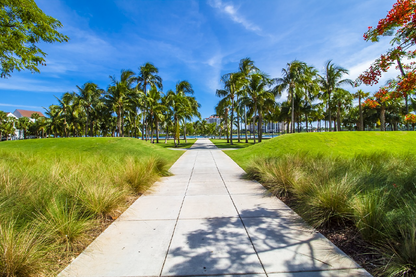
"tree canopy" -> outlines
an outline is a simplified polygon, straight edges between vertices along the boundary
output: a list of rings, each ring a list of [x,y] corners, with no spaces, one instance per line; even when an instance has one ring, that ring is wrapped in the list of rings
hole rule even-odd
[[[33,0],[1,0],[0,21],[0,58],[1,70],[0,77],[3,78],[10,76],[15,69],[19,71],[27,69],[33,72],[40,72],[39,65],[46,65],[45,60],[46,53],[41,50],[37,45],[41,41],[50,43],[57,42],[66,42],[70,39],[56,30],[62,27],[61,22],[54,18],[45,14],[36,4]]]

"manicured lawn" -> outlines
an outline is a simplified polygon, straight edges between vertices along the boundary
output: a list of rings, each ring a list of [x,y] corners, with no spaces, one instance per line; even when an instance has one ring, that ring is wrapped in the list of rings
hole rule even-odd
[[[164,148],[175,148],[175,145],[173,140],[171,139],[168,140],[166,144],[164,139],[162,140],[160,140],[159,143],[154,143],[154,145]],[[185,140],[181,139],[178,148],[183,148],[187,149],[191,147],[196,141],[196,139],[187,139],[187,143],[185,143]]]
[[[245,143],[245,139],[243,138],[239,144],[237,139],[233,139],[233,144],[232,146],[229,142],[228,144],[226,139],[210,139],[210,141],[214,143],[218,148],[245,148],[254,145],[254,140],[249,138],[248,143]],[[268,138],[266,139],[263,138],[263,141],[268,140]],[[257,145],[258,141],[256,138],[256,143]]]
[[[400,154],[403,153],[411,153],[416,154],[416,147],[414,147],[416,140],[416,132],[335,132],[331,133],[311,133],[289,134],[277,137],[238,151],[226,151],[226,154],[235,160],[242,168],[246,168],[251,158],[255,156],[278,156],[289,153],[295,153],[302,152],[316,155],[317,154],[351,157],[357,154],[367,154],[384,152]]]
[[[167,169],[184,153],[180,151],[172,151],[137,139],[127,138],[63,138],[59,139],[44,139],[0,142],[0,272],[5,276],[55,276],[61,270],[93,240],[111,220],[117,218],[137,197],[160,177],[168,174]]]

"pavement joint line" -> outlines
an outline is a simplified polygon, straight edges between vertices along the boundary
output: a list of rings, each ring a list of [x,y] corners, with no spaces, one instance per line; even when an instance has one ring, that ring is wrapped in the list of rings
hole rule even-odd
[[[225,187],[231,200],[234,207],[242,224],[250,242],[254,251],[255,251],[257,257],[266,277],[268,276],[268,274],[261,260],[256,248],[255,247],[253,242],[252,239],[249,234],[246,226],[240,214],[232,197],[224,180],[220,171],[218,167],[215,159],[212,153],[213,152],[210,152],[214,160],[215,165],[216,164],[218,172],[220,176],[223,181]],[[226,154],[222,152],[224,155]]]
[[[165,258],[163,262],[159,276],[162,276],[163,270],[168,256],[169,252],[173,239],[177,226],[181,212],[186,196],[189,186],[191,178],[192,178],[195,165],[196,161],[196,159],[198,156],[198,151],[197,154],[195,156],[194,164],[192,168],[192,169],[184,195],[182,201],[181,206],[178,213],[171,237],[169,243],[166,253]],[[187,151],[183,154],[186,155]]]

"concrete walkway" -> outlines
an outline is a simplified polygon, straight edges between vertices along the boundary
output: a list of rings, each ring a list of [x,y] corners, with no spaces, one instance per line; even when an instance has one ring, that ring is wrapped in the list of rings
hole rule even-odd
[[[239,276],[371,276],[324,237],[305,224],[300,217],[277,198],[266,195],[266,191],[259,183],[242,179],[244,171],[224,153],[216,148],[208,139],[199,139],[170,169],[174,176],[164,178],[153,186],[152,190],[141,197],[94,241],[91,245],[62,272],[61,276]]]

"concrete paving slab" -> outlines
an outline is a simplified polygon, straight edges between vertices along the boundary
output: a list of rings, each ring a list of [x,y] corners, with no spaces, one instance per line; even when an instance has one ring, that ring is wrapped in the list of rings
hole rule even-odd
[[[183,204],[179,219],[198,219],[205,218],[228,217],[238,217],[238,214],[234,207],[233,203],[228,195],[201,195],[197,196],[186,196]]]
[[[345,270],[337,270],[317,271],[295,272],[287,273],[289,272],[283,273],[272,273],[267,275],[270,277],[367,277],[372,275],[363,269],[347,269]]]
[[[226,188],[222,183],[222,185],[218,185],[212,186],[214,185],[208,185],[205,183],[201,184],[197,184],[189,185],[188,189],[186,193],[187,196],[206,195],[224,195],[228,196],[228,192]]]
[[[177,174],[173,176],[159,178],[161,182],[178,183],[188,182],[189,181],[191,176],[191,172],[188,174]]]
[[[197,275],[220,274],[240,274],[245,273],[249,274],[264,273],[263,269],[241,222],[237,217],[232,219],[184,220],[179,220],[176,229],[169,251],[162,274],[163,276],[186,275],[193,276]]]
[[[183,196],[165,196],[147,195],[142,196],[129,207],[119,218],[121,220],[165,220],[170,219],[172,220],[177,219],[183,200]]]
[[[98,276],[159,276],[168,248],[170,240],[176,222],[175,220],[165,221],[117,221],[111,225],[80,255],[62,272],[58,276],[78,277],[85,276],[91,277]]]
[[[216,182],[221,182],[222,180],[222,179],[219,173],[205,174],[200,173],[198,174],[193,174],[191,177],[190,182],[199,182],[203,181]]]
[[[201,167],[197,168],[195,167],[193,171],[193,174],[218,174],[218,169],[215,167]]]
[[[295,216],[297,215],[286,205],[281,201],[275,197],[271,196],[263,195],[241,195],[233,194],[232,198],[240,214],[243,218],[248,217],[279,217],[293,214]]]
[[[334,269],[351,269],[360,268],[357,264],[320,234],[305,224],[299,223],[293,223],[279,219],[265,218],[245,218],[243,220],[254,245],[267,272],[287,272],[323,270]]]
[[[225,184],[228,190],[231,195],[246,194],[251,194],[263,196],[270,196],[270,194],[264,187],[257,183],[236,181],[237,182],[225,182]]]
[[[235,181],[244,180],[244,173],[225,174],[220,173],[222,174],[221,175],[222,179],[226,182],[230,182]]]
[[[181,183],[171,183],[163,182],[165,183],[156,182],[155,184],[144,193],[144,195],[148,195],[155,196],[153,195],[162,196],[183,196],[188,186],[189,185],[185,182]]]

